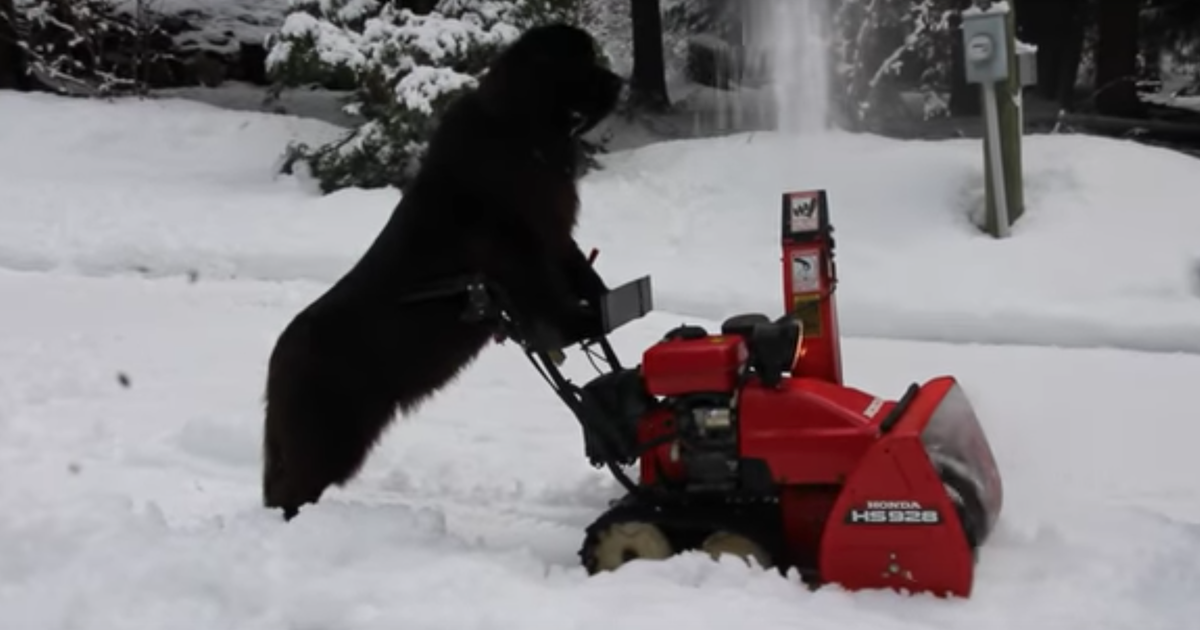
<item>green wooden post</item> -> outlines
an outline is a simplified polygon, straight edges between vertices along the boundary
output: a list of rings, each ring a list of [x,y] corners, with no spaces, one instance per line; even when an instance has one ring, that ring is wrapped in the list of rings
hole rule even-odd
[[[1016,44],[1015,11],[1009,1],[1005,33],[1009,72],[1007,82],[997,85],[996,95],[1001,141],[1001,152],[1004,169],[1005,188],[1009,222],[1010,226],[1022,216],[1025,208],[1023,189],[1023,166],[1021,144],[1023,133],[1023,118],[1020,106],[1022,87],[1017,56]],[[999,237],[1000,227],[998,223],[990,154],[989,139],[984,133],[984,164],[986,195],[985,230],[994,237]]]

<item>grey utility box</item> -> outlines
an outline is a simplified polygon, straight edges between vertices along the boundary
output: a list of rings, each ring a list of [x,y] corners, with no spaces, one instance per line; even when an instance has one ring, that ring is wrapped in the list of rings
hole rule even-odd
[[[1028,87],[1037,85],[1038,80],[1037,67],[1037,49],[1028,45],[1018,45],[1016,54],[1018,66],[1018,73],[1021,87]]]
[[[1006,35],[1006,12],[970,10],[962,12],[962,34],[965,59],[966,81],[974,84],[995,83],[1007,80],[1009,75],[1008,53]]]

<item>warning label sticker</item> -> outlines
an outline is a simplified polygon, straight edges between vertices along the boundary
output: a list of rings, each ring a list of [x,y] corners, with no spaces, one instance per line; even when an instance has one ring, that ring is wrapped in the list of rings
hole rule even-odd
[[[802,194],[797,194],[789,197],[788,203],[789,213],[789,228],[792,233],[803,232],[817,232],[820,228],[819,215],[817,211],[819,202],[816,195]]]
[[[794,297],[793,302],[792,314],[803,324],[802,332],[804,338],[819,338],[823,332],[821,319],[820,302],[820,294],[810,294],[808,295],[798,295]]]
[[[797,293],[818,292],[821,288],[820,276],[818,267],[819,257],[816,252],[806,253],[800,252],[792,254],[791,262],[792,292]]]

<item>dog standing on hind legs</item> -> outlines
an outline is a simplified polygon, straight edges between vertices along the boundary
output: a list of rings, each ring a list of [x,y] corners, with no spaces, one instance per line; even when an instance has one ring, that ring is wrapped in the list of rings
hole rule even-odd
[[[596,329],[597,311],[586,303],[606,290],[572,239],[578,213],[577,168],[581,136],[614,111],[623,82],[600,62],[595,40],[583,30],[563,24],[531,28],[497,56],[479,85],[450,104],[429,144],[420,170],[376,239],[348,273],[286,326],[268,362],[263,452],[263,502],[292,519],[304,504],[316,503],[330,485],[343,485],[355,476],[396,413],[407,414],[458,376],[477,356],[495,332],[488,325],[465,321],[466,295],[413,300],[414,291],[470,275],[480,275],[502,287],[518,310],[538,323],[573,338]]]

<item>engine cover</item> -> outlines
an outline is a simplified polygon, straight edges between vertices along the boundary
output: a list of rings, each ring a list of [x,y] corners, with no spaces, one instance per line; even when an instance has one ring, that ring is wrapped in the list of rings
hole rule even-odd
[[[747,349],[742,338],[737,335],[719,335],[690,338],[667,338],[646,350],[643,356],[642,373],[648,391],[655,396],[675,396],[700,393],[731,393],[737,385],[738,375],[747,358]]]

